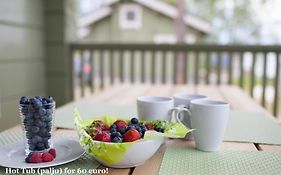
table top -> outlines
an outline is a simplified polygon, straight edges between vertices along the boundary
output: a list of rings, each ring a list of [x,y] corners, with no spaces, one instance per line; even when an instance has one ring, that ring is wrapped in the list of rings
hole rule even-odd
[[[176,93],[188,93],[190,94],[195,93],[205,95],[212,99],[228,101],[230,104],[231,109],[238,110],[266,113],[272,117],[272,120],[275,120],[272,115],[271,115],[255,101],[246,94],[240,87],[223,85],[224,86],[186,85],[162,85],[140,84],[136,84],[132,85],[128,84],[121,84],[112,86],[111,86],[86,98],[79,100],[80,101],[93,101],[111,104],[133,104],[138,96],[146,95],[163,96],[172,96]],[[143,164],[137,167],[128,169],[117,169],[109,168],[109,174],[127,175],[130,174],[137,175],[139,174],[154,175],[158,173],[164,154],[167,147],[178,147],[182,148],[187,147],[194,147],[194,141],[187,141],[180,139],[167,139],[165,143],[159,149],[156,154]],[[271,145],[267,145],[252,143],[228,142],[223,142],[221,146],[221,150],[241,150],[264,151],[281,152],[281,146]],[[55,134],[62,134],[72,136],[78,136],[75,130],[56,128]],[[20,130],[20,126],[17,126],[9,130]],[[101,165],[100,169],[106,168]]]

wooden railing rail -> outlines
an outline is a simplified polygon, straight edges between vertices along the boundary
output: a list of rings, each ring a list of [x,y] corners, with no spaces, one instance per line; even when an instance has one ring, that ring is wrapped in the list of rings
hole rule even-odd
[[[257,86],[261,87],[260,101],[263,106],[272,108],[272,112],[276,116],[278,112],[280,75],[280,60],[281,46],[275,45],[194,45],[178,44],[174,45],[164,44],[159,45],[153,44],[134,44],[128,43],[124,44],[92,43],[72,43],[70,46],[70,54],[73,64],[71,70],[74,76],[72,85],[80,88],[82,98],[85,94],[85,89],[88,85],[92,93],[99,89],[104,89],[105,86],[114,84],[118,81],[122,83],[126,82],[135,83],[174,83],[213,84],[217,85],[226,84],[236,84],[248,91],[253,98],[258,92],[254,93]],[[267,92],[268,86],[274,87],[274,97],[272,105],[267,103]],[[183,71],[179,72],[177,65],[182,64]],[[179,55],[183,56],[183,62],[179,62]],[[272,70],[275,72],[273,76],[269,74]],[[184,81],[178,82],[179,77]]]

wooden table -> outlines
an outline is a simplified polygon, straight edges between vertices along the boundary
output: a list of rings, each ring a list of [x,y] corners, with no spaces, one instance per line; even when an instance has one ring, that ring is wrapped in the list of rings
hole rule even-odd
[[[190,85],[179,85],[175,86],[171,85],[161,85],[139,84],[135,85],[124,84],[120,85],[117,85],[110,87],[103,91],[91,96],[81,100],[86,101],[94,101],[106,103],[111,104],[130,104],[135,103],[137,97],[143,95],[151,95],[172,96],[176,93],[196,93],[209,96],[209,98],[214,99],[228,101],[230,104],[232,109],[248,111],[258,111],[270,114],[269,113],[239,88],[235,86],[208,86],[200,85],[196,86]],[[194,147],[194,141],[187,141],[179,139],[168,139],[160,148],[154,156],[147,161],[142,165],[134,168],[126,169],[117,169],[109,168],[109,174],[124,175],[132,174],[135,175],[154,175],[158,174],[162,159],[166,148],[169,147]],[[281,150],[281,146],[267,145],[252,143],[227,142],[223,142],[221,146],[221,150],[246,150],[263,151],[263,150],[276,152]],[[73,130],[61,129],[56,128],[55,134],[73,135],[77,135],[76,131]],[[18,125],[10,130],[18,130],[21,128]],[[98,168],[106,168],[101,166]],[[272,117],[273,121],[275,119]]]

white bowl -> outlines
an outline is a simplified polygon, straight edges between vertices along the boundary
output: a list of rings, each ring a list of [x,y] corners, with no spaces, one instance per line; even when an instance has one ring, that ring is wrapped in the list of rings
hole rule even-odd
[[[99,162],[104,165],[108,167],[117,168],[128,168],[137,166],[142,164],[151,157],[152,157],[159,148],[163,142],[164,140],[164,138],[156,138],[151,140],[147,140],[136,142],[135,142],[127,152],[124,157],[120,162],[112,164],[108,164],[98,158],[94,156],[93,157]],[[105,143],[108,144],[115,144],[113,143]],[[95,141],[93,142],[97,142],[99,141]]]

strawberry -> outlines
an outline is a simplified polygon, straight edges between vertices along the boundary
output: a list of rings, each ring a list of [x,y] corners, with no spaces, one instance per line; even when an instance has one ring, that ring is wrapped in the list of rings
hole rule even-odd
[[[148,130],[154,130],[154,127],[152,123],[149,123],[145,124],[145,126],[147,129]]]
[[[49,162],[53,160],[54,160],[54,158],[50,153],[46,152],[47,153],[43,153],[42,156],[43,162]]]
[[[26,161],[28,163],[39,163],[43,162],[42,155],[41,153],[30,153],[27,158]]]
[[[56,150],[53,148],[52,147],[49,151],[50,154],[55,158],[56,158]]]
[[[127,128],[127,126],[128,126],[126,122],[122,120],[117,120],[113,123],[117,126],[117,130],[119,131],[123,128]]]
[[[128,142],[132,142],[141,138],[140,133],[135,129],[130,129],[132,130],[128,130],[123,136],[123,141]]]
[[[100,134],[96,135],[96,137],[94,139],[98,141],[109,142],[111,142],[111,138],[109,134],[106,132],[104,131]]]

